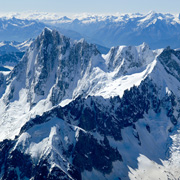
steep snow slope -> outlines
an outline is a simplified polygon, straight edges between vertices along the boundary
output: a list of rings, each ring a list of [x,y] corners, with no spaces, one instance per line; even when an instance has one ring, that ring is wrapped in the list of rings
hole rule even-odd
[[[173,97],[173,107],[169,106],[167,107],[169,110],[167,115],[173,114],[173,117],[170,118],[173,123],[176,127],[172,127],[171,125],[162,131],[165,136],[167,129],[170,133],[168,136],[164,145],[164,149],[166,149],[166,158],[161,158],[161,163],[157,165],[156,161],[154,162],[153,158],[148,159],[142,155],[139,156],[138,161],[138,168],[134,170],[130,168],[131,172],[129,174],[130,179],[143,179],[147,180],[152,179],[171,179],[175,180],[179,178],[180,175],[178,169],[180,168],[179,163],[179,121],[177,121],[179,118],[179,86],[179,67],[180,63],[179,58],[180,52],[172,50],[168,48],[162,52],[158,58],[158,66],[155,67],[154,70],[155,73],[151,74],[151,77],[158,87],[161,93],[159,93],[162,97],[165,93],[169,96]],[[160,120],[159,115],[157,118],[158,122]],[[159,136],[156,137],[160,140]],[[162,128],[162,125],[158,126]]]
[[[178,160],[175,156],[179,154],[179,121],[180,113],[179,109],[180,65],[180,51],[167,48],[163,50],[151,51],[146,43],[135,47],[131,46],[127,47],[123,46],[113,47],[107,55],[101,55],[94,45],[86,43],[85,40],[73,41],[55,31],[45,28],[43,31],[31,45],[18,65],[13,69],[9,75],[1,75],[0,91],[1,93],[0,108],[0,177],[5,180],[14,177],[22,179],[124,179],[144,177],[144,171],[151,175],[156,174],[156,169],[160,167],[161,173],[158,178],[165,178],[171,175],[178,179]],[[148,173],[154,168],[153,174]]]

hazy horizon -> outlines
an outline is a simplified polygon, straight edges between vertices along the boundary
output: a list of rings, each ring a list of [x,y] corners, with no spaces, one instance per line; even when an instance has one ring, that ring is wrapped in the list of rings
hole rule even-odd
[[[88,16],[94,15],[101,16],[119,16],[127,14],[132,15],[130,14],[135,15],[139,13],[141,15],[146,15],[152,12],[165,14],[169,14],[169,13],[178,17],[180,13],[173,13],[169,12],[165,13],[152,10],[151,11],[143,13],[135,12],[137,13],[123,13],[119,12],[113,13],[90,13],[86,12],[82,13],[64,13],[58,12],[60,13],[50,12],[33,11],[19,12],[0,12],[0,18],[12,18],[14,17],[20,19],[32,19],[37,20],[35,19],[44,20],[53,20],[58,19],[62,17],[67,16],[67,17],[72,19],[79,18],[77,19],[86,18]]]

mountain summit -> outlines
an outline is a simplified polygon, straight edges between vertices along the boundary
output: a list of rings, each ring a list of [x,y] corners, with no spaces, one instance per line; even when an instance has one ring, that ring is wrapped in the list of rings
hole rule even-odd
[[[175,155],[179,153],[177,146],[179,134],[178,128],[180,114],[179,110],[180,64],[180,51],[168,48],[152,51],[146,43],[138,46],[124,46],[112,47],[107,55],[102,55],[93,44],[89,44],[83,39],[75,42],[56,31],[45,28],[30,46],[17,66],[7,75],[1,74],[0,79],[0,131],[0,179],[72,179],[76,180],[97,179],[131,179],[139,177],[144,178],[144,169],[147,175],[153,178],[149,167],[164,172],[156,175],[160,178],[164,177],[179,176],[176,170],[179,169],[178,160]],[[149,166],[141,166],[144,159]]]

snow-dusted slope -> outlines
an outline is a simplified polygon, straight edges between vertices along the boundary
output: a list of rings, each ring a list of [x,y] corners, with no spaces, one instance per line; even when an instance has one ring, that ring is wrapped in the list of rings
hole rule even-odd
[[[180,64],[180,52],[169,48],[153,51],[144,43],[138,46],[120,46],[111,48],[107,55],[100,54],[95,45],[89,44],[84,40],[73,41],[55,31],[45,28],[31,45],[18,65],[7,75],[0,75],[0,90],[1,94],[0,105],[0,179],[9,179],[15,177],[22,179],[93,179],[121,179],[155,177],[159,167],[161,171],[158,177],[162,179],[171,176],[178,179],[179,160],[175,157],[179,154],[179,120],[180,114],[179,110]],[[147,176],[143,175],[147,171]]]

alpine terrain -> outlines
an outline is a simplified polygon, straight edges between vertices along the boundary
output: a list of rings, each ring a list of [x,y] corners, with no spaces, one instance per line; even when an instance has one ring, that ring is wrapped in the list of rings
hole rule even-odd
[[[170,46],[173,48],[180,48],[180,14],[160,13],[152,11],[146,14],[135,13],[102,15],[88,14],[87,13],[68,17],[52,13],[41,13],[35,12],[15,13],[0,15],[0,41],[16,41],[20,42],[25,41],[31,38],[36,38],[45,27],[58,30],[63,34],[75,40],[79,40],[84,37],[89,43],[93,43],[97,45],[98,50],[104,54],[106,54],[112,46],[124,45],[128,46],[130,45],[137,46],[145,41],[149,45],[151,49],[167,48],[165,47]]]
[[[24,180],[28,179],[35,180],[59,180],[118,180],[139,179],[154,180],[159,179],[163,180],[168,179],[174,180],[180,177],[180,158],[180,109],[180,50],[175,50],[168,47],[164,49],[151,50],[146,43],[136,46],[122,46],[112,47],[106,55],[100,53],[95,45],[87,43],[84,39],[74,41],[55,30],[45,28],[42,32],[31,44],[18,64],[8,73],[0,73],[0,179],[5,180],[17,179]]]
[[[49,19],[47,15],[31,15],[25,17],[29,18],[33,18],[35,20],[39,19],[42,22],[46,24],[51,25],[68,30],[71,30],[77,32],[89,42],[99,44],[102,46],[109,47],[121,45],[138,45],[144,42],[148,43],[152,49],[163,48],[167,47],[169,45],[174,48],[180,48],[180,14],[160,13],[152,11],[146,14],[134,13],[124,14],[104,15],[84,14],[75,16],[70,18],[66,16],[57,18],[52,18],[49,13]],[[69,32],[68,36],[72,36]]]

